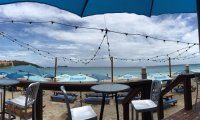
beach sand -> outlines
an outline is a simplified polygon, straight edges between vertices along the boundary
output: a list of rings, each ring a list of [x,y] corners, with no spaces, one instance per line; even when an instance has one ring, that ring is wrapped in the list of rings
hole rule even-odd
[[[50,96],[51,95],[53,94],[53,91],[45,91],[43,97],[43,104],[45,105],[43,113],[43,119],[46,120],[64,120],[66,116],[66,110],[67,112],[66,105],[64,102],[57,102],[51,101]],[[164,112],[165,118],[168,116],[173,114],[178,111],[184,107],[184,97],[182,93],[177,93],[174,91],[172,91],[172,94],[174,94],[174,98],[177,98],[178,102],[175,106],[167,106],[165,107]],[[104,117],[103,115],[104,120],[116,120],[116,113],[115,104],[114,100],[111,100],[110,103],[111,104],[105,105],[104,112]],[[97,114],[99,117],[100,113],[100,109],[101,105],[99,104],[96,105],[92,104],[87,104],[83,103],[83,105],[91,105],[94,110]],[[79,98],[79,96],[78,95],[78,100],[71,104],[71,107],[77,107],[81,106]],[[122,120],[123,119],[122,106],[120,103],[119,106],[120,120]],[[11,93],[12,92],[6,91],[6,99],[8,100],[12,98]],[[192,95],[193,103],[194,105],[195,95],[196,97],[196,92],[192,92]],[[21,95],[21,92],[14,92],[14,97]],[[154,116],[155,120],[157,119],[157,114],[155,111]],[[84,93],[83,92],[83,97],[85,97]],[[192,84],[195,84],[193,80]],[[18,115],[17,117],[17,120],[19,119]],[[130,113],[131,111],[131,106],[130,108]],[[79,94],[78,92],[77,94]],[[130,114],[131,116],[131,113]],[[31,114],[30,115],[31,117]],[[140,117],[141,119],[141,116]],[[130,118],[131,120],[131,117]]]

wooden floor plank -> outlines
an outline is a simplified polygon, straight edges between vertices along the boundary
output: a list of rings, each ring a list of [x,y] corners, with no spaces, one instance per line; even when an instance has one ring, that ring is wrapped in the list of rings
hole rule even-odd
[[[175,113],[170,116],[169,116],[163,120],[199,120],[199,114],[198,114],[200,111],[200,110],[195,110],[197,111],[191,110],[187,111],[183,109],[181,109],[181,110]],[[200,102],[196,105],[199,106],[200,106]],[[194,109],[194,106],[193,107]]]

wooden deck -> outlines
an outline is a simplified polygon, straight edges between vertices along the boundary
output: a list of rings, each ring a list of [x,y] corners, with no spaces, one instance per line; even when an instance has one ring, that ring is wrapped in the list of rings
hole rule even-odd
[[[200,112],[200,108],[197,108],[196,112],[195,110],[184,110],[184,108],[182,109],[181,110],[166,118],[163,120],[200,120],[198,112],[199,113]],[[197,106],[200,106],[200,102],[198,102]],[[194,104],[193,107],[194,109]]]

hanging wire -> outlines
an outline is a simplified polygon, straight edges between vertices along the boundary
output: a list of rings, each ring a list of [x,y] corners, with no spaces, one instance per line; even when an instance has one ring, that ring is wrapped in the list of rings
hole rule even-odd
[[[191,43],[178,40],[173,40],[160,38],[148,35],[147,34],[135,33],[119,32],[120,31],[109,30],[107,27],[103,29],[103,28],[88,27],[77,25],[72,25],[64,23],[53,21],[19,21],[11,20],[7,21],[4,20],[0,21],[0,23],[17,23],[32,24],[56,24],[69,27],[72,27],[76,29],[82,28],[83,29],[87,29],[94,30],[103,31],[101,32],[105,31],[118,34],[122,34],[128,36],[142,36],[146,38],[150,38],[158,41],[169,42],[174,42],[178,44],[180,43],[184,44],[188,44],[188,45],[192,44],[199,45],[199,43]],[[105,16],[104,14],[104,18],[105,20]]]
[[[83,62],[84,64],[88,64],[92,61],[94,60],[98,53],[101,48],[102,45],[104,41],[106,36],[107,36],[107,32],[106,31],[99,46],[92,58],[87,61],[88,62]]]
[[[147,38],[149,38],[160,41],[167,42],[173,42],[186,44],[191,46],[184,48],[182,48],[178,50],[165,55],[156,56],[151,58],[145,59],[136,59],[118,58],[114,57],[114,59],[122,60],[129,61],[127,60],[134,61],[140,61],[144,60],[151,61],[163,61],[166,59],[158,59],[159,57],[166,56],[168,57],[170,55],[181,51],[187,48],[187,50],[186,50],[181,53],[176,57],[173,59],[178,59],[181,55],[185,53],[192,47],[196,45],[200,45],[197,43],[192,43],[176,40],[172,40],[159,38],[143,34],[137,33],[128,33],[115,31],[107,29],[106,20],[104,15],[105,28],[104,29],[100,28],[90,27],[86,27],[78,25],[72,25],[59,22],[53,21],[16,21],[12,20],[8,21],[0,21],[0,23],[17,23],[34,24],[56,24],[65,26],[70,27],[75,27],[73,28],[78,29],[80,28],[85,29],[98,30],[102,32],[105,32],[103,39],[101,42],[100,46],[100,48],[106,36],[107,40],[107,42],[109,57],[111,57],[110,49],[110,45],[108,37],[108,33],[110,32],[111,33],[122,34],[128,36],[142,36],[146,38],[146,40],[148,40]],[[14,42],[22,47],[27,48],[25,49],[31,50],[35,53],[37,53],[40,55],[48,58],[55,57],[54,55],[47,51],[41,50],[38,49],[26,43],[22,42],[3,32],[0,32],[0,35],[7,38],[8,39],[13,42]],[[92,58],[88,59],[80,60],[82,59],[73,59],[64,57],[60,57],[60,59],[66,60],[70,60],[72,62],[76,62],[74,63],[81,62],[85,64],[89,64],[91,61],[96,60],[95,58],[97,54],[100,49],[98,48]],[[49,57],[41,53],[41,52],[45,53],[51,56],[52,57]],[[88,62],[83,62],[86,61]]]

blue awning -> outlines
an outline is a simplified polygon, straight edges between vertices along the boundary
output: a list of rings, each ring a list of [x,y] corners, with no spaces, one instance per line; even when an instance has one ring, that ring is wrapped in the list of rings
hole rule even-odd
[[[196,9],[197,5],[196,4],[196,0],[58,0],[9,0],[0,0],[0,4],[7,4],[19,2],[35,2],[47,4],[73,13],[77,15],[82,17],[87,16],[98,14],[111,13],[134,13],[147,16],[164,14],[171,13],[196,13]]]

